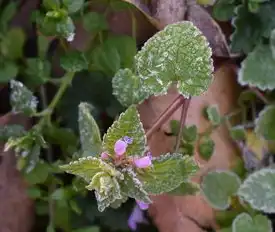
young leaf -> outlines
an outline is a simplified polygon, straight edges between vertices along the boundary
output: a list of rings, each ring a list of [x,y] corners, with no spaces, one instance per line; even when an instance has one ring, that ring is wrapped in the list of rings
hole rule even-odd
[[[83,7],[84,3],[85,0],[64,0],[62,1],[66,8],[67,8],[69,14],[70,13],[74,13],[78,11]]]
[[[101,142],[102,144],[101,138],[100,131],[96,122],[90,112],[91,112],[92,106],[87,103],[80,103],[79,107],[78,118],[79,129],[80,135],[80,139],[83,152],[84,151],[89,151],[90,154],[94,156],[99,155],[100,155],[101,147]]]
[[[152,159],[153,167],[147,170],[142,173],[138,173],[138,176],[144,185],[144,189],[150,194],[159,194],[171,191],[179,186],[183,181],[188,181],[189,177],[197,171],[197,167],[192,157],[187,156],[183,156],[180,154],[169,154],[169,153],[156,158]]]
[[[59,21],[55,24],[55,28],[56,32],[57,35],[62,37],[66,39],[69,42],[73,41],[75,34],[75,27],[73,21],[71,17],[66,17],[66,18]]]
[[[129,169],[124,172],[123,171],[124,177],[124,178],[121,182],[121,191],[126,195],[137,200],[141,201],[145,203],[151,203],[151,201],[148,194],[144,189],[144,187],[141,182],[140,182],[136,173],[132,170]]]
[[[9,81],[17,76],[18,72],[18,68],[16,64],[16,63],[7,60],[2,64],[0,64],[0,83],[4,83]]]
[[[238,191],[238,196],[245,200],[247,202],[255,209],[266,212],[267,213],[274,213],[275,211],[275,197],[274,193],[275,189],[275,170],[270,168],[266,168],[255,172],[248,176],[247,178],[240,187]]]
[[[275,87],[275,81],[273,77],[275,70],[274,61],[270,47],[266,45],[259,44],[252,52],[248,54],[247,58],[242,62],[240,71],[238,76],[238,80],[241,85],[247,85],[254,86],[262,90],[273,90]],[[258,57],[262,57],[259,61]],[[258,78],[260,74],[261,78]]]
[[[149,97],[149,95],[146,90],[146,86],[143,85],[142,80],[129,69],[120,69],[115,75],[112,80],[113,92],[113,93],[119,101],[123,106],[127,107],[133,104],[138,104]]]
[[[186,126],[183,128],[183,132],[182,137],[184,141],[192,143],[193,142],[197,139],[197,129],[196,125],[192,125],[190,126]]]
[[[229,133],[230,131],[230,135],[232,139],[237,141],[244,140],[245,140],[246,136],[246,132],[244,127],[242,126],[234,126],[236,127],[231,127]]]
[[[215,145],[214,141],[209,137],[211,136],[204,136],[200,141],[198,149],[200,157],[203,158],[203,159],[208,161],[211,157],[214,151]]]
[[[217,105],[212,105],[208,107],[207,106],[206,111],[207,117],[210,122],[214,125],[215,125],[215,126],[220,124],[221,122],[221,118],[218,107]]]
[[[211,171],[205,176],[204,177],[201,186],[201,190],[205,198],[210,205],[215,209],[224,210],[228,208],[230,206],[231,202],[230,197],[236,195],[241,182],[240,178],[234,173],[229,171]]]
[[[112,155],[114,155],[114,146],[117,140],[122,139],[125,135],[133,139],[132,143],[128,145],[125,155],[133,155],[142,156],[145,150],[146,142],[146,138],[142,123],[141,123],[139,114],[135,106],[130,106],[125,112],[121,114],[117,121],[115,121],[104,136],[103,139],[103,150]]]
[[[87,181],[90,182],[93,178],[98,172],[105,172],[112,176],[120,178],[120,180],[124,176],[112,166],[109,164],[104,162],[100,159],[93,157],[87,157],[85,158],[80,158],[79,160],[68,163],[70,164],[60,166],[60,168],[68,173],[73,174],[79,176],[83,178]]]
[[[30,90],[25,87],[22,83],[18,81],[12,80],[10,83],[11,90],[10,101],[10,102],[12,106],[12,111],[15,112],[22,112],[27,115],[31,115],[36,112],[38,103],[37,99]]]
[[[60,0],[43,0],[43,6],[48,10],[55,10],[59,8],[60,8]]]
[[[263,215],[259,215],[259,214],[252,217],[249,214],[245,213],[240,213],[234,220],[232,226],[232,232],[245,232],[249,231],[258,232],[271,232],[273,231],[271,222],[267,217]]]
[[[190,22],[185,21],[183,22],[175,23],[169,25],[149,39],[135,57],[136,70],[151,95],[165,94],[170,86],[173,82],[178,82],[178,89],[180,93],[186,97],[196,96],[201,94],[208,89],[210,82],[211,84],[213,67],[211,56],[211,49],[206,39],[198,29]]]
[[[18,137],[23,136],[26,132],[23,126],[14,124],[15,125],[8,125],[0,126],[0,141],[5,141],[9,139],[11,137]]]
[[[269,140],[275,140],[275,131],[273,127],[273,126],[275,123],[275,106],[273,105],[268,105],[270,106],[266,106],[260,113],[258,118],[255,123],[256,124],[255,131],[257,134],[261,135],[264,139]]]
[[[60,62],[62,68],[69,72],[79,72],[88,68],[88,64],[85,57],[83,53],[75,51],[67,53],[65,55],[61,57]]]
[[[90,12],[86,14],[85,14],[83,18],[83,24],[84,28],[86,31],[95,33],[98,32],[105,30],[108,30],[108,23],[104,15],[96,12]]]

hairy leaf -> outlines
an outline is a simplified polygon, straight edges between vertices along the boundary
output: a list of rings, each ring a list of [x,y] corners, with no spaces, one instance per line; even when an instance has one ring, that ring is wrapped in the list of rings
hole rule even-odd
[[[203,158],[203,159],[208,161],[211,157],[214,151],[215,145],[214,141],[212,140],[210,136],[203,136],[201,140],[200,141],[198,149],[200,157]]]
[[[275,170],[270,168],[265,168],[250,174],[240,187],[238,191],[238,196],[245,200],[247,202],[255,209],[269,213],[274,213],[275,211],[275,194],[274,196],[275,188]]]
[[[230,197],[236,195],[241,182],[240,178],[234,173],[229,171],[211,171],[205,176],[204,177],[201,185],[201,189],[204,196],[207,201],[212,207],[216,209],[223,210],[227,209],[230,205],[231,202]]]
[[[137,174],[132,170],[130,169],[123,171],[124,177],[124,178],[121,182],[121,191],[126,195],[137,200],[141,201],[145,203],[151,203],[151,201],[148,194],[144,189],[144,187],[143,185],[138,178]]]
[[[208,107],[207,106],[206,111],[207,117],[210,122],[214,125],[219,125],[221,122],[221,118],[218,106],[216,105],[212,105]]]
[[[129,69],[120,69],[115,75],[112,80],[113,92],[113,93],[122,105],[126,106],[127,107],[133,104],[137,104],[142,102],[143,100],[148,98],[149,94],[147,93],[146,86],[144,86],[142,80]]]
[[[80,139],[83,152],[84,151],[89,151],[90,154],[94,156],[99,155],[99,154],[101,150],[101,142],[102,144],[100,132],[97,124],[90,112],[92,108],[88,103],[81,103],[79,106],[78,121],[79,125]]]
[[[198,193],[199,189],[199,185],[195,183],[188,181],[183,181],[179,186],[172,190],[173,191],[168,192],[168,194],[178,196],[190,195],[194,195],[194,194]]]
[[[267,217],[263,215],[259,215],[259,214],[252,217],[249,214],[245,213],[240,213],[234,220],[232,226],[232,232],[245,232],[249,231],[258,232],[271,232],[273,231],[271,222]]]
[[[249,53],[246,59],[242,62],[240,72],[239,70],[238,80],[241,85],[247,85],[254,86],[262,90],[273,90],[275,87],[275,81],[273,77],[275,70],[274,61],[270,47],[267,45],[263,45],[259,44],[251,53]],[[261,57],[261,59],[258,58]]]
[[[270,106],[266,106],[260,113],[258,118],[255,123],[256,123],[256,125],[255,130],[257,134],[261,135],[264,139],[269,140],[275,140],[275,131],[273,127],[273,126],[275,123],[275,106],[273,105],[268,105]]]
[[[18,113],[18,112],[22,112],[27,115],[31,115],[35,113],[37,109],[37,105],[38,103],[37,99],[30,90],[25,87],[22,83],[18,81],[12,80],[10,83],[11,90],[10,101],[10,102],[12,106],[12,111]]]
[[[105,172],[114,177],[121,178],[123,179],[123,175],[112,166],[109,164],[105,162],[100,159],[93,157],[87,157],[83,158],[80,158],[79,160],[68,163],[70,164],[59,166],[62,170],[75,175],[79,176],[83,178],[87,181],[90,182],[95,175],[99,172]]]
[[[175,154],[168,154],[152,159],[153,167],[141,173],[138,173],[138,176],[141,180],[144,185],[144,189],[150,194],[159,194],[171,191],[176,188],[185,181],[188,181],[189,177],[197,171],[197,167],[192,157],[186,156],[179,154],[173,153]]]
[[[126,151],[125,155],[133,155],[142,156],[144,152],[146,144],[146,138],[142,123],[141,123],[139,114],[135,106],[131,106],[123,113],[120,116],[107,131],[103,138],[103,150],[107,152],[112,155],[114,155],[114,146],[117,140],[122,139],[125,135],[133,139],[132,144],[129,144]]]
[[[88,64],[85,57],[83,53],[75,51],[67,53],[65,55],[61,57],[60,62],[61,65],[66,71],[71,72],[79,72],[88,68]]]
[[[19,137],[25,134],[26,132],[23,126],[21,125],[13,124],[15,125],[6,125],[0,126],[0,141],[5,141],[9,139],[11,137]]]
[[[83,7],[84,3],[85,0],[64,0],[62,1],[65,6],[68,10],[69,13],[74,13],[78,11]]]
[[[165,94],[167,91],[169,86],[174,82],[178,82],[178,91],[186,97],[201,95],[206,90],[211,82],[212,76],[213,66],[211,58],[211,50],[206,39],[198,29],[190,22],[185,21],[169,25],[149,39],[135,57],[136,71],[151,95]]]

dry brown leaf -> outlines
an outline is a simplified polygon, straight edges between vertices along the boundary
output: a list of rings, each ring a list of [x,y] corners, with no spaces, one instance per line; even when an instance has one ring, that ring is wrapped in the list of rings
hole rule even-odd
[[[204,231],[194,224],[190,218],[198,222],[201,226],[208,227],[215,227],[214,212],[206,203],[202,197],[199,195],[197,196],[174,197],[172,196],[158,196],[153,198],[154,204],[150,207],[149,212],[158,228],[160,232],[174,232],[189,231],[187,232]],[[189,125],[196,124],[201,132],[208,128],[208,123],[202,115],[202,111],[205,106],[209,104],[217,104],[220,108],[221,114],[226,114],[234,109],[240,89],[236,81],[236,67],[231,64],[225,64],[216,71],[214,80],[208,91],[202,96],[192,98],[188,112],[186,123]],[[214,153],[210,160],[201,170],[194,179],[199,182],[201,176],[205,174],[209,169],[220,168],[228,168],[232,160],[236,156],[235,147],[228,135],[228,131],[222,126],[211,135],[216,145]],[[166,96],[156,97],[151,98],[139,107],[142,120],[146,129],[150,128],[158,115],[175,99],[178,93],[172,88]],[[152,150],[153,155],[157,155],[171,150],[175,142],[171,137],[165,136],[165,132],[170,132],[169,123],[168,121],[149,141],[149,145]],[[170,118],[179,120],[180,116],[180,109]],[[197,152],[194,156],[199,159]]]
[[[25,182],[24,182],[20,173],[16,168],[16,159],[13,151],[3,152],[4,144],[0,144],[0,203],[0,232],[30,232],[34,219],[34,205],[32,200],[28,197],[26,192],[27,186]],[[6,114],[0,118],[0,125],[15,124],[19,124],[23,125],[27,127],[29,123],[29,120],[21,115]]]

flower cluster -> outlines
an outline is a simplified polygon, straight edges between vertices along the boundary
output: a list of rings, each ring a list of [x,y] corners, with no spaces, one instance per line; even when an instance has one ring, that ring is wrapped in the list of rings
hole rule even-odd
[[[133,139],[127,136],[126,136],[121,139],[117,140],[114,146],[115,157],[111,157],[108,153],[104,152],[101,153],[101,159],[104,160],[111,158],[116,162],[116,160],[120,160],[123,158],[130,163],[136,168],[147,168],[151,166],[152,166],[152,156],[150,152],[149,152],[144,156],[140,158],[132,157],[133,156],[124,157],[125,153],[126,153],[127,147],[133,143]],[[138,205],[141,210],[147,210],[149,206],[149,205],[141,201],[136,201]]]

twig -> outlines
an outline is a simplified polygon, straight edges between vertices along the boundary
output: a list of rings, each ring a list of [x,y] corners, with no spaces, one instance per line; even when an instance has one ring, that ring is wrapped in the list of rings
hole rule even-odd
[[[257,88],[253,87],[249,88],[256,94],[256,96],[266,104],[270,104],[269,103],[268,99],[264,96],[264,94],[260,92]]]
[[[148,139],[152,136],[154,132],[158,130],[161,126],[161,125],[167,121],[175,111],[179,109],[179,108],[183,103],[185,100],[183,96],[181,95],[179,95],[173,102],[159,117],[154,123],[152,127],[146,132],[146,135]]]
[[[180,127],[179,132],[176,139],[175,153],[177,153],[179,149],[180,145],[181,137],[183,130],[187,115],[188,110],[190,103],[191,99],[189,98],[187,99],[185,99],[183,104],[182,107],[180,122]]]

